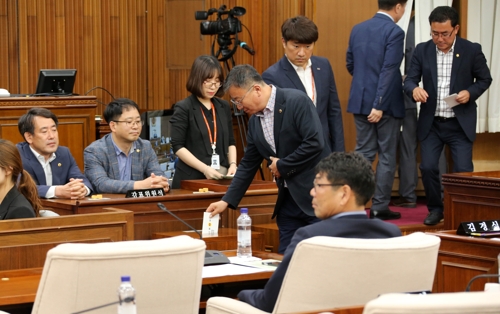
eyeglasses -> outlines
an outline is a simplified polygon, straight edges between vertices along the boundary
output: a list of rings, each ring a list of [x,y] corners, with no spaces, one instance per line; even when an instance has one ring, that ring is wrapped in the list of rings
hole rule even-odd
[[[452,31],[448,33],[448,32],[441,33],[437,32],[432,32],[430,33],[431,37],[436,39],[440,37],[445,38],[450,38],[454,31],[453,29]]]
[[[208,81],[204,81],[203,83],[205,87],[209,88],[213,87],[218,88],[223,84],[219,81],[214,82]]]
[[[246,96],[253,88],[254,86],[252,85],[246,92],[243,96],[239,101],[237,101],[233,99],[229,100],[236,106],[239,107]]]
[[[336,184],[321,184],[314,182],[313,185],[314,190],[316,191],[318,187],[329,186],[341,186],[345,185],[340,183]]]
[[[133,121],[122,121],[116,120],[112,122],[119,123],[125,123],[126,126],[130,128],[130,127],[135,126],[133,127],[137,126],[139,127],[142,126],[143,122],[144,121],[139,120]]]

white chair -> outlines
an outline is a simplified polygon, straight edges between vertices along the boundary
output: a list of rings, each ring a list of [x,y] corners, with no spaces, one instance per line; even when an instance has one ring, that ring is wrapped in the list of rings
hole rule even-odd
[[[479,314],[500,313],[500,292],[458,292],[454,293],[443,293],[422,295],[393,293],[383,295],[367,303],[362,314],[384,314],[388,313],[395,314],[426,314],[430,313],[441,314]]]
[[[60,216],[60,215],[53,211],[45,209],[39,211],[39,216],[42,217],[55,217]]]
[[[362,305],[383,293],[425,291],[432,289],[440,241],[438,237],[418,232],[405,236],[386,239],[352,239],[332,237],[314,237],[300,242],[297,246],[284,279],[273,313],[295,313],[358,305]],[[211,297],[207,304],[207,314],[224,313],[265,313],[243,302],[223,297]]]
[[[152,240],[86,244],[62,244],[48,251],[32,312],[43,314],[71,313],[110,303],[118,300],[117,290],[120,284],[120,276],[130,275],[132,284],[136,290],[136,303],[138,313],[198,313],[201,292],[202,272],[206,246],[204,241],[186,236]],[[94,311],[90,313],[116,313],[118,307],[114,305]]]

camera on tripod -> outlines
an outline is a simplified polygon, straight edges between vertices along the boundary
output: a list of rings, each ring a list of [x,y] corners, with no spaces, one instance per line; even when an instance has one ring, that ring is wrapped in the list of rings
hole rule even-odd
[[[200,23],[200,31],[202,35],[224,35],[235,34],[242,31],[241,27],[241,23],[236,16],[243,16],[246,12],[245,8],[236,6],[228,11],[225,10],[227,9],[226,5],[222,5],[219,9],[212,8],[207,11],[195,11],[195,20],[207,20],[208,16],[212,15],[212,14],[217,12],[217,21],[205,21]],[[227,15],[227,19],[222,19],[222,15]]]

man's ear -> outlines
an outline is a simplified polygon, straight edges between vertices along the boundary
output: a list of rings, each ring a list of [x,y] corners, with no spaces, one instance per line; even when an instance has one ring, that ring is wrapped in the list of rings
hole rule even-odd
[[[33,141],[33,134],[29,133],[30,132],[25,132],[24,135],[23,135],[27,143],[28,142],[30,145]]]
[[[347,185],[343,185],[341,188],[342,196],[340,201],[341,205],[346,205],[353,196],[351,188]]]

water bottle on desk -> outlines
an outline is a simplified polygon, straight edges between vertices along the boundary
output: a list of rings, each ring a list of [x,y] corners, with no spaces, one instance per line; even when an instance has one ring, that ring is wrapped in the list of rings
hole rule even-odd
[[[131,284],[130,280],[130,276],[121,276],[121,284],[118,290],[118,294],[120,302],[118,306],[118,314],[135,314],[137,313],[135,301],[135,290]]]
[[[237,220],[237,229],[238,227],[237,236],[238,245],[237,248],[237,256],[241,258],[247,258],[252,256],[251,241],[251,219],[248,213],[248,208],[240,208],[240,215]]]

